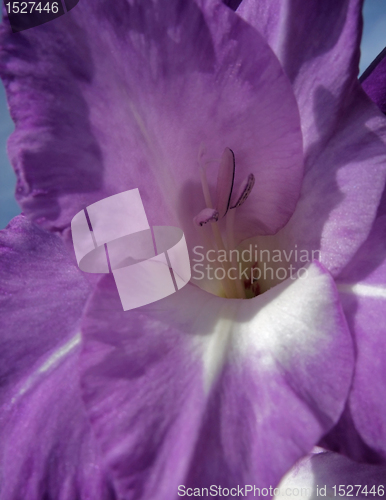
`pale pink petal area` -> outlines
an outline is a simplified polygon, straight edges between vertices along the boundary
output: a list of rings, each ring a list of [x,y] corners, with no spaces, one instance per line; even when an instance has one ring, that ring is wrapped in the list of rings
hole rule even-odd
[[[261,487],[273,484],[331,428],[340,416],[351,381],[353,362],[352,343],[332,279],[321,266],[313,264],[306,278],[295,281],[290,280],[251,300],[221,299],[190,285],[166,299],[133,311],[123,312],[113,281],[109,276],[101,281],[89,305],[82,327],[84,342],[81,361],[83,395],[92,425],[104,456],[104,463],[111,472],[118,494],[125,499],[175,499],[179,485],[190,487],[207,487],[212,484],[230,487],[251,482]]]
[[[239,215],[246,220],[239,237],[275,232],[288,221],[298,200],[303,173],[302,142],[298,110],[291,86],[277,59],[260,34],[224,5],[204,0],[199,7],[193,0],[160,2],[115,0],[83,0],[71,12],[45,25],[17,34],[12,34],[6,23],[1,30],[0,71],[6,87],[12,117],[17,125],[9,143],[9,153],[18,177],[17,196],[26,214],[47,228],[64,231],[75,214],[90,203],[125,190],[139,188],[150,225],[174,225],[183,228],[190,247],[197,240],[197,231],[192,219],[206,206],[200,182],[199,153],[204,152],[203,161],[208,163],[208,182],[214,198],[219,163],[225,147],[232,148],[236,159],[236,180],[241,183],[252,171],[258,181],[245,211],[243,206]]]

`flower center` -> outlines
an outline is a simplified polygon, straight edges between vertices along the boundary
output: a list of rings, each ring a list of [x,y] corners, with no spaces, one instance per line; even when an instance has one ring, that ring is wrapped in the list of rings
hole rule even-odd
[[[259,292],[258,280],[253,280],[252,274],[247,272],[258,263],[242,262],[239,257],[239,252],[235,245],[234,226],[236,209],[246,202],[251,193],[256,179],[252,173],[243,182],[236,193],[234,191],[236,164],[234,152],[229,148],[225,148],[219,164],[219,168],[217,180],[215,204],[213,203],[206,172],[208,164],[212,163],[212,160],[204,161],[202,148],[201,146],[198,159],[202,187],[206,205],[193,220],[198,227],[209,249],[207,253],[207,260],[212,263],[216,263],[217,268],[211,266],[207,266],[207,279],[215,279],[221,282],[221,294],[228,298],[238,298],[242,299],[255,297]],[[225,219],[225,230],[221,231],[219,225]],[[210,267],[214,270],[213,276],[210,275]],[[209,259],[209,254],[214,257]]]

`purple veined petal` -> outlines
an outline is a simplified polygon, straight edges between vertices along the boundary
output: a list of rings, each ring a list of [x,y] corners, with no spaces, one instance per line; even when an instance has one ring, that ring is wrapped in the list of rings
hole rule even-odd
[[[46,356],[59,345],[69,340],[76,333],[84,305],[91,289],[74,262],[70,258],[60,239],[56,236],[48,234],[28,221],[24,216],[18,216],[12,220],[8,228],[0,232],[1,314],[1,368],[2,392],[1,401],[7,390],[20,380],[27,378],[35,362]]]
[[[1,444],[0,460],[2,475],[0,494],[1,499],[17,500],[21,498],[40,500],[45,497],[61,500],[87,500],[91,498],[98,500],[115,500],[115,495],[102,466],[98,446],[92,433],[79,391],[78,360],[80,335],[70,344],[65,345],[41,365],[39,381],[35,379],[31,386],[20,386],[19,391],[6,410],[2,410],[0,438]],[[62,352],[64,360],[60,359]]]
[[[81,338],[79,332],[80,317],[91,288],[68,255],[67,251],[59,237],[48,233],[30,223],[24,216],[14,218],[6,230],[0,231],[0,272],[1,276],[0,351],[0,498],[6,500],[54,498],[58,500],[113,500],[114,496],[99,461],[100,457],[80,396],[77,366]]]
[[[279,248],[295,248],[320,251],[324,265],[336,276],[344,268],[367,237],[373,224],[385,180],[386,152],[385,146],[386,122],[375,107],[365,98],[356,81],[358,69],[361,1],[355,0],[346,0],[342,2],[315,0],[300,8],[298,1],[275,2],[270,0],[259,2],[243,0],[237,12],[262,32],[281,61],[292,81],[301,116],[305,153],[305,175],[300,199],[293,217],[275,241]],[[321,29],[324,23],[330,26],[328,30]],[[315,31],[320,35],[315,43]],[[308,37],[313,37],[313,42],[307,43]]]
[[[5,24],[1,31],[0,71],[6,87],[12,115],[16,123],[16,130],[9,142],[9,152],[18,177],[17,196],[26,214],[48,229],[65,229],[75,214],[90,203],[115,193],[139,187],[151,225],[174,225],[183,228],[189,247],[196,243],[197,233],[192,223],[194,216],[205,207],[196,158],[203,141],[211,158],[219,158],[226,146],[235,150],[241,180],[253,171],[260,181],[249,201],[248,233],[239,235],[241,239],[257,233],[275,232],[287,222],[297,203],[303,174],[303,155],[298,110],[291,86],[278,61],[260,34],[227,7],[208,1],[200,7],[191,0],[181,3],[176,0],[165,2],[135,1],[83,0],[71,12],[51,23],[14,35]],[[210,190],[215,193],[217,169],[208,173]],[[251,55],[251,45],[257,48]]]
[[[311,0],[305,4],[302,0],[285,0],[278,2],[274,0],[265,0],[257,2],[253,0],[243,0],[236,12],[262,33],[278,57],[291,81],[300,111],[305,154],[310,168],[310,160],[314,161],[334,132],[341,115],[345,108],[347,96],[355,85],[359,69],[361,27],[362,21],[361,14],[362,0],[345,0],[338,2],[334,0]]]
[[[377,219],[371,234],[348,266],[342,272],[337,279],[338,288],[347,319],[355,340],[357,355],[355,374],[348,404],[348,410],[355,429],[367,447],[357,455],[355,449],[351,449],[344,443],[348,440],[344,435],[344,429],[341,425],[342,443],[334,435],[331,441],[338,450],[341,445],[341,451],[356,459],[361,460],[367,459],[371,449],[374,456],[373,460],[386,462],[386,430],[384,418],[386,407],[384,395],[386,384],[386,369],[385,365],[386,349],[385,339],[386,293],[386,215]]]
[[[235,174],[235,156],[233,151],[229,148],[225,148],[220,163],[217,181],[216,202],[216,206],[218,213],[220,219],[225,216],[229,208],[230,204]]]
[[[221,299],[190,285],[166,299],[127,313],[122,312],[118,296],[111,278],[106,277],[99,284],[83,322],[82,333],[84,341],[81,359],[81,375],[84,400],[107,467],[111,472],[117,493],[123,498],[154,499],[177,498],[178,486],[202,488],[214,484],[231,487],[241,484],[254,484],[263,487],[275,484],[297,459],[304,455],[337,420],[343,408],[351,380],[353,363],[352,343],[331,277],[317,264],[310,266],[307,277],[293,282],[288,281],[251,300]]]
[[[306,177],[303,186],[301,200],[291,222],[293,227],[289,229],[301,245],[314,248],[320,248],[323,262],[335,276],[349,261],[361,244],[365,241],[371,230],[382,194],[386,175],[386,120],[359,90],[352,95],[351,109],[341,120],[335,134]]]
[[[321,261],[334,276],[338,276],[354,256],[356,252],[367,238],[372,228],[378,209],[385,183],[386,169],[386,120],[360,88],[352,96],[346,114],[342,115],[339,126],[335,134],[312,167],[305,175],[300,199],[293,216],[285,228],[272,237],[255,239],[260,249],[269,245],[273,248],[292,250],[297,247],[298,251],[318,251]],[[301,267],[302,263],[298,261],[294,266]]]
[[[385,48],[362,75],[360,80],[363,88],[368,95],[378,106],[382,112],[386,114],[386,48]]]
[[[313,453],[299,461],[289,473],[283,478],[273,498],[278,499],[284,497],[294,499],[300,497],[306,500],[312,500],[326,496],[326,498],[354,496],[359,499],[374,498],[380,498],[384,496],[386,471],[386,467],[358,463],[354,462],[339,454],[326,451],[321,448],[315,448]]]

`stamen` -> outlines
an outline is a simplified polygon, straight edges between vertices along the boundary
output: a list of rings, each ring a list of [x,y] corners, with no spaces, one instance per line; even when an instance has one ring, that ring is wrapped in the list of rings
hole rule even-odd
[[[219,214],[218,211],[212,208],[205,208],[193,219],[194,223],[199,226],[203,226],[209,222],[217,222],[219,218]]]
[[[234,180],[235,170],[235,157],[233,151],[226,147],[221,158],[217,182],[217,192],[216,207],[218,211],[220,219],[225,216],[228,211],[230,203]]]
[[[255,183],[255,178],[253,174],[251,173],[245,181],[236,198],[236,202],[232,204],[230,208],[232,209],[236,208],[240,206],[246,201],[250,194],[252,190]]]
[[[201,144],[197,159],[205,202],[206,206],[193,220],[196,225],[201,227],[209,223],[211,231],[201,230],[201,235],[206,241],[208,248],[217,249],[218,252],[225,252],[235,249],[234,227],[236,210],[229,210],[241,206],[249,196],[253,188],[255,181],[254,175],[250,174],[242,186],[237,197],[232,196],[235,174],[235,156],[231,148],[225,148],[220,160],[204,158],[205,154],[205,147]],[[230,270],[231,266],[237,269],[240,264],[232,252],[230,261],[219,261],[224,271],[224,277],[222,284],[224,295],[228,298],[246,298],[246,285],[248,289],[248,295],[252,294],[255,287],[249,283],[244,283],[242,279],[236,277],[236,279],[230,277]],[[216,203],[213,205],[206,173],[207,165],[214,162],[219,166],[216,191]],[[222,228],[216,223],[221,219],[227,214],[225,235]],[[224,245],[223,236],[226,237],[227,246]]]
[[[235,210],[230,210],[227,215],[226,220],[226,233],[227,239],[228,251],[235,249],[234,232],[234,228]],[[242,283],[238,277],[235,281],[235,284],[237,292],[237,298],[246,298],[245,291]],[[231,256],[232,266],[238,268],[238,263],[233,253],[230,253]]]
[[[207,208],[211,208],[214,206],[213,205],[209,188],[206,175],[206,171],[204,167],[200,167],[200,177],[204,196],[205,202],[207,206]]]

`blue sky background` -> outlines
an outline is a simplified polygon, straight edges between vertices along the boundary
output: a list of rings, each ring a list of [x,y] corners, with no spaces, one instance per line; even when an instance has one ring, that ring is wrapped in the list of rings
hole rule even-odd
[[[20,209],[14,198],[14,192],[16,179],[7,157],[6,150],[6,142],[8,137],[12,132],[14,127],[7,108],[4,89],[0,81],[0,229],[5,227],[11,218],[20,213]],[[386,45],[386,0],[365,0],[364,9],[364,31],[361,48],[362,54],[360,68],[362,73],[371,62]]]

